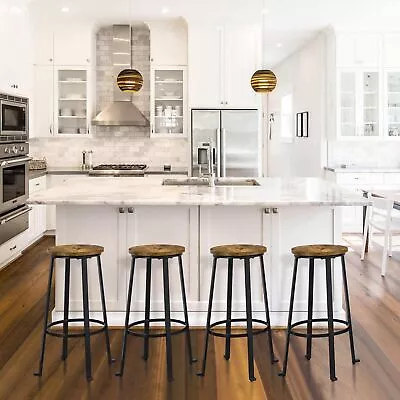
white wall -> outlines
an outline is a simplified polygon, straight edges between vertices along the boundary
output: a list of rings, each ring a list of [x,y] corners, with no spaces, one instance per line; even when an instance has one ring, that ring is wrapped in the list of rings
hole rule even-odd
[[[297,52],[293,54],[272,69],[277,76],[278,82],[276,89],[263,100],[267,105],[268,113],[275,113],[275,121],[272,127],[272,141],[267,140],[268,132],[264,133],[265,141],[264,153],[266,158],[264,165],[264,174],[271,176],[323,176],[323,167],[326,163],[325,117],[326,101],[326,38],[324,33],[320,33]],[[293,140],[288,142],[280,138],[280,122],[281,98],[289,93],[293,93]],[[299,138],[295,137],[296,119],[296,113],[309,111],[309,138]],[[265,118],[264,127],[269,119]]]

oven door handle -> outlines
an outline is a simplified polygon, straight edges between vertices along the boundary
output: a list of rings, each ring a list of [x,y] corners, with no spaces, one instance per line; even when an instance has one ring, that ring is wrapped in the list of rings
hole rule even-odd
[[[32,207],[29,207],[25,208],[19,212],[9,217],[5,218],[0,221],[0,225],[6,224],[7,223],[18,217],[19,217],[27,213],[32,210]]]
[[[21,158],[13,160],[6,160],[2,162],[1,162],[0,166],[4,167],[7,166],[15,164],[27,162],[33,159],[31,158],[33,157],[25,157]]]

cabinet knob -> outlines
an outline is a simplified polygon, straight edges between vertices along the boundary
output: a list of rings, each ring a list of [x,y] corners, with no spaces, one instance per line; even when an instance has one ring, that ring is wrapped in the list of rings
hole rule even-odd
[[[131,214],[135,213],[134,212],[134,208],[130,207],[128,209],[128,213]]]
[[[272,212],[273,214],[277,214],[278,213],[278,209],[276,208],[272,208]]]
[[[51,62],[54,60],[51,58],[48,60]]]
[[[264,211],[265,214],[270,214],[271,210],[270,208],[265,208]]]
[[[121,214],[125,213],[125,209],[122,207],[119,208],[119,213]]]

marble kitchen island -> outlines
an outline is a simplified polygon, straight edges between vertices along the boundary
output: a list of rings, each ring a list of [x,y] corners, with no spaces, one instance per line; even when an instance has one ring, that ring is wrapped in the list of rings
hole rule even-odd
[[[269,248],[265,260],[272,326],[286,326],[293,261],[291,248],[296,245],[316,243],[341,243],[341,208],[347,206],[362,206],[368,203],[362,196],[346,191],[331,183],[315,178],[257,178],[260,186],[243,187],[239,186],[164,186],[159,177],[123,178],[81,177],[59,187],[36,193],[28,200],[32,204],[57,205],[56,244],[85,243],[102,245],[105,249],[102,259],[108,313],[110,325],[123,326],[130,258],[128,248],[134,245],[156,243],[178,244],[187,247],[183,257],[190,321],[193,326],[204,326],[209,292],[212,259],[209,248],[215,245],[233,243],[263,244]],[[294,318],[304,317],[307,304],[307,265],[305,260],[300,260],[296,293]],[[224,319],[227,273],[227,266],[222,261],[217,271],[214,301],[215,318]],[[144,309],[144,259],[137,262],[132,305],[132,318],[137,318]],[[152,317],[163,316],[162,273],[156,270],[162,265],[155,262],[152,286]],[[252,291],[254,316],[263,318],[263,305],[258,260],[252,262]],[[326,309],[325,270],[316,268],[314,304],[315,316]],[[181,316],[182,306],[177,267],[172,262],[170,272],[172,317]],[[234,272],[233,311],[244,311],[244,280],[243,267],[238,265]],[[70,310],[78,315],[82,308],[80,270],[72,268],[71,299]],[[90,297],[90,304],[94,317],[101,309],[96,270],[93,259],[89,265],[89,283],[93,282]],[[334,268],[334,309],[337,316],[342,316],[341,270]],[[63,307],[63,274],[59,270],[56,274],[56,297],[54,318],[60,317]]]

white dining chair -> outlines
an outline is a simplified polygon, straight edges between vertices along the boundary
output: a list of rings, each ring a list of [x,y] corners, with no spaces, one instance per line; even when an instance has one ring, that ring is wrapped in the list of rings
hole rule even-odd
[[[394,201],[389,199],[373,196],[369,193],[368,198],[372,201],[372,205],[368,206],[364,229],[363,244],[361,256],[361,260],[364,260],[367,237],[369,233],[369,241],[372,242],[372,234],[374,230],[384,234],[384,239],[381,269],[381,276],[385,276],[387,265],[387,257],[392,255],[392,234],[400,234],[400,219],[399,212],[393,209]]]

